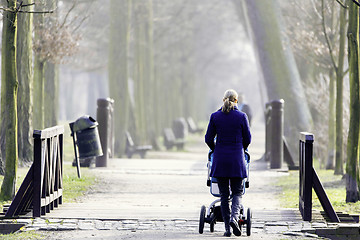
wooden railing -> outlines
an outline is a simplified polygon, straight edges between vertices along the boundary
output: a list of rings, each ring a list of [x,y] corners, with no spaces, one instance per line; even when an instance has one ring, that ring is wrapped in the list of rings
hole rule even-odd
[[[42,130],[35,130],[33,134],[34,140],[34,161],[16,195],[4,216],[8,218],[28,213],[32,207],[33,213],[33,217],[39,217],[48,213],[62,203],[63,161],[63,138],[64,128],[62,125]]]
[[[310,133],[302,132],[300,133],[299,150],[299,162],[300,166],[299,171],[299,209],[301,213],[302,217],[304,221],[311,221],[312,217],[312,189],[313,187],[323,208],[327,216],[334,222],[341,222],[337,214],[334,210],[332,205],[328,198],[316,172],[313,166],[313,149],[314,135]]]

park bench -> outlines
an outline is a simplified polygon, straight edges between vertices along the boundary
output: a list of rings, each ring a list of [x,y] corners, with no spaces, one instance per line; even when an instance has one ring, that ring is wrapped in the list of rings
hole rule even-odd
[[[139,146],[135,145],[133,140],[129,132],[127,131],[125,132],[126,138],[126,154],[128,158],[130,158],[135,154],[139,154],[141,158],[145,158],[147,151],[152,149],[152,146],[150,145],[145,145]]]
[[[203,129],[198,127],[194,121],[192,117],[188,117],[187,120],[186,119],[189,128],[189,132],[192,133],[202,133],[203,131]]]
[[[170,149],[175,146],[179,150],[184,148],[185,140],[180,138],[176,139],[172,129],[170,128],[165,128],[163,133],[164,139],[164,144],[167,150],[171,150]]]

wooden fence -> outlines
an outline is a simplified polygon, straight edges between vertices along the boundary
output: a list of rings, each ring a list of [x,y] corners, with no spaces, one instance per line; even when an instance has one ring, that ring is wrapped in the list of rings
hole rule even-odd
[[[25,214],[32,210],[33,212],[33,217],[39,217],[48,213],[62,203],[63,161],[63,140],[64,126],[57,126],[41,130],[35,130],[33,134],[34,140],[34,161],[15,197],[6,212],[4,217],[9,218]]]
[[[312,217],[312,189],[313,187],[323,208],[327,216],[334,222],[340,222],[339,218],[327,196],[324,189],[314,168],[313,167],[313,149],[314,135],[310,133],[302,132],[300,133],[299,150],[299,162],[300,166],[299,171],[299,209],[301,213],[302,217],[304,221],[311,221]]]

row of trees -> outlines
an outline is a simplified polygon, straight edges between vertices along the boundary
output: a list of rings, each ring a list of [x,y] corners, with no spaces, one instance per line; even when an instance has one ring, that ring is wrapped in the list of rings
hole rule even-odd
[[[242,11],[249,13],[250,27],[253,31],[254,40],[267,87],[267,91],[270,99],[283,98],[289,107],[285,109],[285,128],[292,131],[289,127],[297,121],[296,132],[302,130],[309,131],[310,126],[308,110],[299,108],[308,102],[313,120],[313,127],[317,140],[317,154],[321,165],[329,169],[334,169],[335,174],[344,174],[343,166],[346,160],[346,202],[354,202],[359,200],[359,120],[359,20],[359,2],[355,0],[342,1],[338,0],[304,1],[270,1],[248,0],[242,6],[234,0]],[[297,85],[299,83],[297,70],[298,68],[304,88],[307,101],[302,94],[302,87]],[[294,63],[289,43],[291,43],[295,54],[296,66]],[[344,93],[344,87],[350,95]],[[290,99],[295,97],[295,103]],[[349,83],[343,81],[348,78]],[[283,17],[280,11],[281,6]]]
[[[310,1],[299,3],[295,1],[290,5],[298,12],[297,19],[287,16],[293,20],[289,30],[295,37],[293,47],[297,53],[299,65],[303,68],[302,75],[305,84],[314,86],[315,91],[308,91],[307,98],[313,101],[312,110],[316,132],[321,146],[318,156],[321,160],[321,164],[328,169],[334,169],[335,174],[344,174],[343,166],[346,165],[346,202],[355,202],[359,200],[359,157],[358,153],[359,143],[359,48],[359,18],[358,13],[360,4],[357,0],[337,1],[322,1]],[[312,20],[306,23],[298,15],[305,15]],[[319,89],[327,89],[320,94],[328,98],[320,98]]]
[[[1,127],[0,134],[2,171],[5,167],[4,179],[1,189],[1,199],[7,200],[13,197],[15,190],[16,173],[19,160],[23,163],[32,162],[32,129],[43,129],[57,124],[58,104],[57,100],[58,94],[58,65],[64,57],[72,54],[76,41],[73,34],[69,34],[69,25],[65,16],[61,23],[55,10],[58,5],[58,0],[39,1],[35,2],[28,0],[21,1],[11,0],[3,0],[1,9],[3,13],[2,43],[1,54],[2,58],[1,63]]]
[[[99,84],[108,87],[108,96],[115,100],[115,116],[116,156],[123,155],[125,142],[124,131],[129,129],[139,144],[161,135],[163,127],[171,125],[173,118],[190,116],[196,119],[203,119],[206,115],[210,89],[225,87],[239,88],[238,80],[232,84],[220,77],[214,77],[204,72],[211,72],[210,66],[226,72],[234,69],[222,67],[220,62],[227,62],[235,51],[231,50],[225,54],[224,47],[212,41],[223,32],[232,33],[234,22],[238,25],[239,19],[248,34],[244,42],[253,41],[266,85],[269,99],[285,98],[285,108],[286,134],[292,146],[292,152],[296,153],[297,131],[314,129],[320,146],[328,146],[328,151],[319,148],[318,154],[327,168],[335,168],[335,174],[343,174],[344,152],[346,152],[346,166],[348,201],[357,201],[359,195],[358,150],[359,142],[358,123],[358,62],[358,27],[357,18],[358,2],[354,0],[336,0],[276,1],[248,0],[244,1],[202,0],[197,1],[183,0],[148,0],[60,1],[54,0],[38,1],[36,5],[29,1],[3,0],[1,107],[1,125],[0,134],[2,161],[6,160],[6,174],[4,183],[3,198],[14,193],[14,179],[18,157],[22,162],[31,161],[31,137],[33,128],[39,129],[57,124],[59,75],[58,64],[69,57],[78,46],[80,34],[88,39],[80,42],[80,50],[83,56],[73,60],[72,65],[93,71],[103,71],[108,73],[108,82]],[[229,12],[234,6],[239,18],[231,18]],[[350,97],[342,92],[350,86]],[[346,106],[350,106],[350,119],[346,113]],[[348,69],[346,58],[346,42],[348,46]],[[87,13],[91,6],[94,11],[93,15]],[[349,75],[350,85],[343,81]],[[321,157],[323,152],[328,152],[329,156]],[[216,30],[210,34],[210,28]],[[244,62],[248,61],[246,53]]]
[[[200,29],[204,23],[199,9],[205,12],[206,9],[219,8],[216,15],[220,18],[227,14],[217,6],[218,1],[189,1],[177,0],[173,1],[159,0],[155,1],[143,0],[110,0],[110,31],[108,63],[109,85],[109,96],[115,100],[115,118],[117,122],[115,150],[118,156],[123,153],[125,143],[124,130],[130,130],[138,142],[142,143],[162,134],[163,128],[171,125],[172,121],[179,117],[192,117],[196,119],[203,119],[206,111],[207,85],[211,84],[200,77],[199,68],[204,67],[197,60],[201,58],[205,62],[209,62],[215,59],[201,57],[207,43],[199,47],[201,41],[204,41],[204,36],[199,36]],[[213,52],[219,51],[214,47]]]
[[[107,84],[101,83],[108,86],[108,96],[115,100],[116,140],[116,156],[122,156],[125,144],[124,130],[130,130],[139,144],[162,134],[163,127],[170,126],[174,118],[192,116],[195,120],[205,115],[206,83],[200,79],[197,70],[204,67],[203,64],[197,65],[195,60],[206,51],[207,35],[198,40],[198,29],[205,24],[197,16],[199,11],[212,10],[217,16],[226,18],[228,4],[217,11],[214,6],[220,6],[217,1],[199,1],[195,3],[185,2],[181,0],[171,1],[161,0],[155,1],[147,0],[65,1],[52,0],[36,1],[36,5],[32,1],[3,0],[1,8],[3,12],[2,51],[1,139],[2,143],[1,158],[5,175],[1,194],[3,199],[10,199],[14,193],[16,170],[19,158],[21,163],[32,162],[32,129],[43,129],[57,124],[58,114],[59,66],[64,61],[71,61],[71,65],[85,69],[102,69],[105,65],[109,80]],[[69,58],[76,50],[82,51],[85,57]],[[219,52],[220,46],[212,45],[212,50]],[[94,15],[103,16],[96,20],[92,19]],[[87,37],[86,41],[80,41],[80,36]],[[202,59],[208,63],[213,59]],[[89,14],[89,8],[94,12]],[[198,45],[203,45],[198,51]],[[212,18],[203,14],[208,19]]]

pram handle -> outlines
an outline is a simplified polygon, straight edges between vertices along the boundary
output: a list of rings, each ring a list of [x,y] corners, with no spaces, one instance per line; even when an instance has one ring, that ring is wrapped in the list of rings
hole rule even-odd
[[[244,152],[245,154],[246,163],[247,177],[245,183],[245,188],[249,188],[249,177],[250,179],[249,172],[250,158],[250,154],[249,154],[247,149],[246,148]]]

